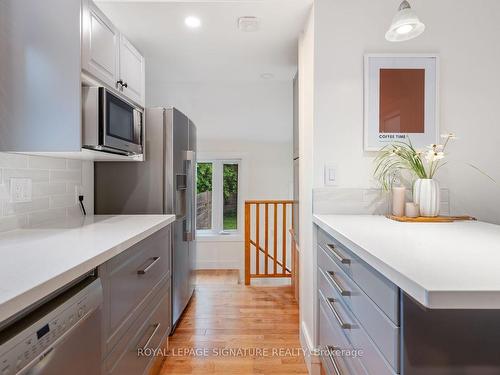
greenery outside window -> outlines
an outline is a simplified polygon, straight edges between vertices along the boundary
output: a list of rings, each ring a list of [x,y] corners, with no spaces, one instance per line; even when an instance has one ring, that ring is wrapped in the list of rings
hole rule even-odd
[[[241,197],[240,190],[241,160],[204,160],[197,163],[197,230],[199,234],[236,234],[240,232],[239,214],[240,210],[240,201]]]

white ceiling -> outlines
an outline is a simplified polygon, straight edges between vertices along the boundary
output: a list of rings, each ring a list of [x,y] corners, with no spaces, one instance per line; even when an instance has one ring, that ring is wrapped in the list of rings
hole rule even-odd
[[[167,82],[216,82],[261,81],[262,73],[272,73],[275,81],[291,80],[296,72],[297,64],[297,39],[304,25],[312,0],[183,0],[173,1],[169,0],[157,1],[106,0],[97,2],[99,6],[114,23],[146,57],[148,81]],[[256,16],[261,20],[260,31],[253,33],[243,33],[237,29],[237,19],[242,16]],[[203,25],[198,29],[190,29],[185,26],[184,18],[193,14],[201,19]]]

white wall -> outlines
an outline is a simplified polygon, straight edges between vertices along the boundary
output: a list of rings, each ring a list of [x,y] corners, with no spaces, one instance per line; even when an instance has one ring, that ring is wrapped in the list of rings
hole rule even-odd
[[[32,227],[64,219],[70,216],[81,216],[82,214],[76,200],[75,186],[81,187],[84,197],[84,203],[88,214],[93,214],[93,163],[88,161],[70,160],[59,158],[51,158],[13,154],[0,153],[0,232],[15,229],[21,227]],[[11,178],[26,178],[32,180],[32,202],[12,203],[10,193]]]
[[[175,106],[189,116],[196,123],[200,145],[205,140],[225,140],[229,142],[235,140],[245,140],[259,142],[292,142],[292,81],[255,81],[241,82],[169,83],[161,82],[161,77],[156,77],[147,84],[147,100],[148,106]]]
[[[299,192],[300,196],[299,215],[299,262],[300,298],[301,344],[308,354],[315,348],[315,306],[316,302],[315,293],[315,278],[312,271],[316,264],[313,243],[312,206],[313,170],[314,165],[313,158],[313,135],[314,113],[314,49],[315,37],[314,33],[315,17],[313,9],[299,41],[299,170]],[[319,369],[311,362],[312,358],[306,354],[306,363],[311,374]]]
[[[219,83],[164,83],[150,82],[148,93],[148,106],[175,106],[188,115],[196,124],[198,132],[198,155],[204,158],[242,158],[242,189],[243,199],[286,199],[292,197],[293,166],[292,157],[292,82],[257,82]],[[207,238],[198,237],[196,261],[196,267],[200,269],[241,269],[240,276],[244,276],[244,245],[242,232],[239,237]],[[239,209],[243,215],[243,207]]]
[[[427,27],[425,33],[416,39],[396,44],[385,41],[384,35],[399,4],[399,0],[382,1],[360,0],[355,1],[333,0],[315,0],[315,86],[314,187],[323,187],[323,167],[328,163],[337,165],[337,179],[339,187],[362,188],[376,186],[372,180],[373,154],[363,152],[363,53],[397,53],[428,52],[440,54],[440,121],[442,131],[454,131],[460,138],[450,147],[451,159],[458,161],[449,165],[438,178],[442,185],[449,188],[452,213],[473,215],[483,220],[500,223],[500,185],[495,185],[459,161],[469,161],[478,166],[500,181],[499,159],[496,150],[500,142],[500,49],[498,45],[500,4],[499,0],[461,0],[419,1],[411,4]]]

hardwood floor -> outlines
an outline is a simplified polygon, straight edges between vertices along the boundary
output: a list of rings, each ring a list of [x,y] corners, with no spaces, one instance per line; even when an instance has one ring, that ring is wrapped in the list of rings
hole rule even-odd
[[[275,287],[258,287],[238,285],[238,273],[218,271],[203,271],[198,274],[195,293],[169,343],[169,356],[164,363],[160,375],[181,374],[253,374],[259,375],[274,374],[307,374],[307,372],[299,342],[299,327],[298,306],[293,298],[291,286]]]
[[[195,284],[200,286],[217,285],[235,285],[239,284],[239,270],[197,270],[195,278]]]

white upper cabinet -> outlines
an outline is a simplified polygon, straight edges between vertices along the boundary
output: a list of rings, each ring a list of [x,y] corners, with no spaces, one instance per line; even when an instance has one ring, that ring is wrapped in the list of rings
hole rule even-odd
[[[82,25],[82,69],[111,87],[118,88],[117,86],[119,65],[119,45],[120,37],[119,32],[110,21],[97,7],[91,0],[83,0]]]
[[[120,53],[119,76],[120,80],[123,82],[122,87],[122,92],[132,100],[143,106],[145,105],[145,65],[144,58],[130,42],[121,34],[120,43]]]
[[[82,67],[84,71],[113,89],[117,90],[129,99],[141,106],[145,106],[145,64],[143,56],[139,52],[99,9],[92,0],[83,0],[82,25]]]

